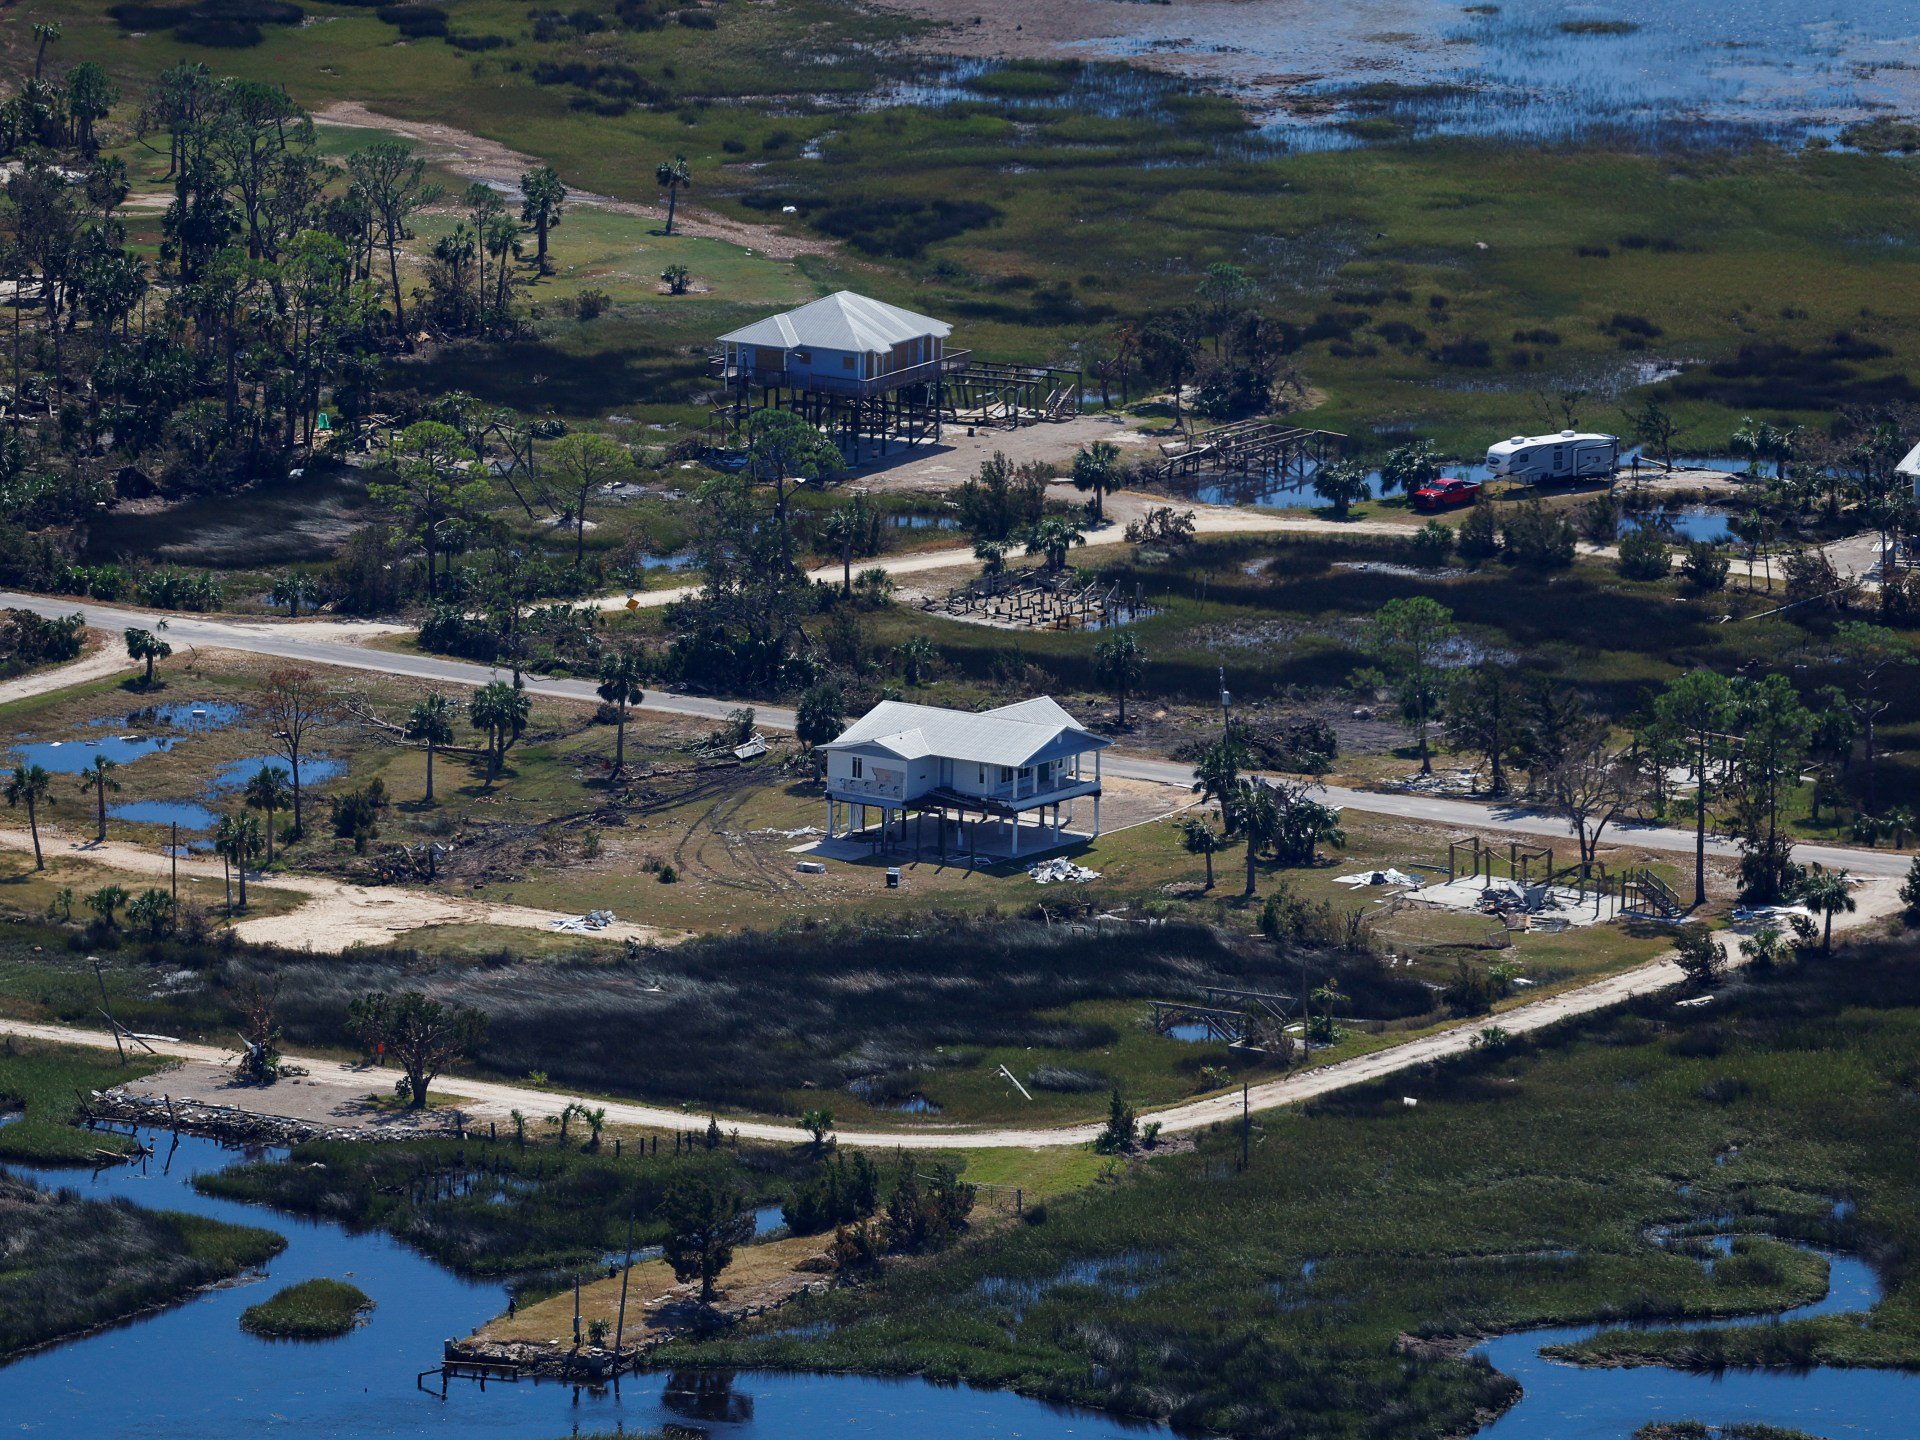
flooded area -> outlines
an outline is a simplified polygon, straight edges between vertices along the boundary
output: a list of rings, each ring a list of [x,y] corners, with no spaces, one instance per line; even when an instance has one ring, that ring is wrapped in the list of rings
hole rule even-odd
[[[1677,0],[1661,6],[1511,0],[1480,5],[1424,0],[1361,0],[1345,6],[1312,5],[1303,0],[1192,0],[1160,5],[1116,5],[1098,0],[1062,0],[1041,10],[1003,0],[887,0],[891,8],[954,22],[925,46],[978,59],[999,57],[1115,59],[1212,83],[1246,98],[1268,137],[1292,149],[1327,149],[1396,139],[1456,136],[1550,143],[1600,141],[1649,148],[1831,139],[1842,126],[1888,106],[1911,109],[1920,93],[1912,56],[1920,37],[1920,14],[1907,0],[1751,0]],[[978,81],[937,73],[897,93],[896,104],[980,97]],[[1119,96],[1091,97],[1112,114]]]
[[[243,708],[232,703],[188,700],[99,716],[71,726],[56,738],[39,738],[31,733],[18,734],[0,753],[0,765],[37,764],[52,774],[78,776],[103,756],[117,766],[132,766],[150,756],[167,754],[198,737],[229,728],[243,718]],[[213,806],[230,807],[261,768],[277,768],[290,785],[290,767],[283,755],[261,753],[212,765],[203,782],[189,779],[178,796],[109,800],[107,816],[126,823],[177,827],[186,834],[203,837],[218,827],[220,816]],[[346,774],[347,762],[320,752],[302,755],[302,786],[317,787]],[[204,850],[208,842],[196,839],[191,848]]]
[[[1708,506],[1683,506],[1658,509],[1620,517],[1617,533],[1623,536],[1637,530],[1651,528],[1677,542],[1705,541],[1714,544],[1726,543],[1734,538],[1730,518],[1725,512]]]
[[[852,1376],[705,1372],[639,1374],[597,1390],[561,1384],[450,1382],[443,1396],[436,1367],[444,1338],[464,1335],[507,1307],[503,1284],[462,1280],[394,1240],[201,1195],[191,1187],[192,1176],[276,1152],[243,1153],[205,1140],[143,1131],[156,1153],[145,1165],[116,1166],[97,1172],[9,1168],[44,1185],[276,1230],[290,1242],[262,1280],[216,1289],[159,1313],[0,1366],[0,1408],[9,1434],[34,1437],[141,1436],[145,1440],[256,1440],[263,1432],[291,1440],[384,1440],[388,1437],[447,1437],[451,1440],[550,1440],[569,1433],[699,1425],[697,1432],[737,1440],[893,1440],[903,1436],[939,1436],[947,1440],[1113,1440],[1168,1432],[1092,1412],[1062,1409],[1006,1392]],[[319,1347],[253,1338],[238,1328],[239,1312],[285,1284],[320,1277],[349,1279],[376,1302],[366,1325]]]

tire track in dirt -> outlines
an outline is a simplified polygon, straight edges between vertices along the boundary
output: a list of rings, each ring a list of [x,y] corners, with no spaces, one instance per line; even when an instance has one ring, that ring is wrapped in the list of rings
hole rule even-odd
[[[338,101],[314,112],[315,122],[342,128],[377,130],[415,141],[427,161],[472,181],[477,181],[518,199],[520,175],[547,162],[500,142],[438,122],[407,120],[379,114],[357,101]],[[777,260],[790,260],[804,254],[832,254],[839,248],[832,242],[730,218],[682,200],[675,211],[675,233],[721,240]],[[666,221],[664,206],[619,199],[569,185],[569,202],[644,219]]]

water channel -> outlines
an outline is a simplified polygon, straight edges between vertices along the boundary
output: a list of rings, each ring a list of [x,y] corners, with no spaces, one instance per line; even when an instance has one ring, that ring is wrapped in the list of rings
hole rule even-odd
[[[742,1373],[729,1377],[641,1374],[600,1392],[561,1384],[453,1382],[442,1398],[437,1374],[419,1388],[417,1372],[435,1363],[444,1337],[464,1335],[505,1308],[501,1284],[463,1280],[390,1238],[200,1195],[191,1179],[243,1159],[242,1152],[207,1140],[140,1131],[155,1153],[148,1162],[89,1172],[16,1166],[14,1172],[44,1185],[276,1230],[290,1242],[263,1279],[214,1290],[166,1310],[0,1366],[0,1410],[10,1434],[65,1437],[84,1434],[152,1440],[255,1440],[263,1432],[298,1440],[382,1440],[386,1437],[496,1437],[500,1440],[556,1440],[573,1432],[692,1423],[729,1440],[886,1440],[922,1436],[950,1440],[1102,1440],[1169,1433],[1164,1428],[1045,1404],[1005,1392],[855,1376]],[[1521,1332],[1476,1347],[1497,1367],[1521,1381],[1526,1396],[1482,1434],[1496,1440],[1624,1440],[1650,1418],[1755,1419],[1798,1426],[1834,1440],[1891,1440],[1908,1434],[1920,1396],[1920,1376],[1886,1371],[1733,1372],[1711,1377],[1660,1369],[1584,1369],[1543,1360],[1540,1347],[1593,1333],[1582,1327]],[[314,1277],[348,1278],[377,1302],[368,1324],[341,1339],[312,1345],[257,1339],[238,1329],[239,1312],[281,1286]],[[1874,1273],[1857,1259],[1832,1254],[1828,1296],[1779,1318],[1866,1310],[1881,1296]]]

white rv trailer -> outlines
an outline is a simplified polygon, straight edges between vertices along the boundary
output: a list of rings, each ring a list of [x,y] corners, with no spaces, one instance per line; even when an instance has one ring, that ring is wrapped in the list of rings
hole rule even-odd
[[[1491,446],[1487,453],[1487,466],[1493,475],[1531,484],[1593,478],[1611,478],[1619,464],[1619,438],[1612,435],[1565,430],[1553,435],[1511,438]]]

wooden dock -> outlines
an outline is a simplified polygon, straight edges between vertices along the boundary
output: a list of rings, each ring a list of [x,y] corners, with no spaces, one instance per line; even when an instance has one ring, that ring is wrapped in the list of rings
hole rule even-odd
[[[1181,444],[1162,447],[1163,458],[1147,470],[1151,478],[1172,488],[1190,487],[1205,477],[1228,475],[1271,475],[1306,482],[1315,468],[1339,456],[1348,437],[1337,433],[1286,425],[1256,418],[1203,431]]]

